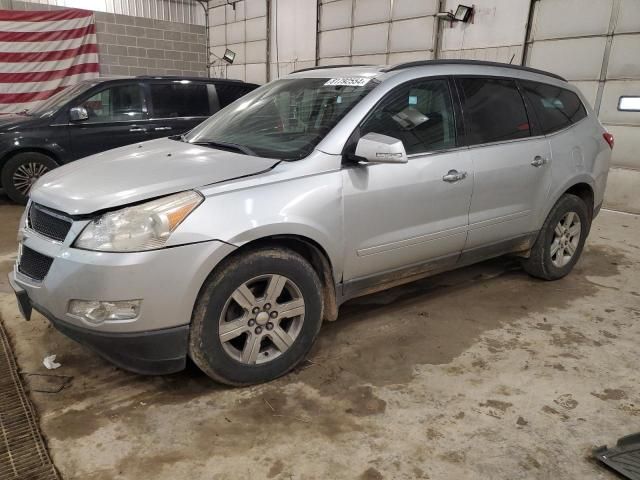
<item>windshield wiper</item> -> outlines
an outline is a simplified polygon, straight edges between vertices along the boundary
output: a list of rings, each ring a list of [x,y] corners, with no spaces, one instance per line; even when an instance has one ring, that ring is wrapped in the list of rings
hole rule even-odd
[[[213,141],[197,141],[192,144],[198,145],[235,151],[248,155],[257,156],[255,152],[251,149],[245,146],[237,144],[225,142]]]

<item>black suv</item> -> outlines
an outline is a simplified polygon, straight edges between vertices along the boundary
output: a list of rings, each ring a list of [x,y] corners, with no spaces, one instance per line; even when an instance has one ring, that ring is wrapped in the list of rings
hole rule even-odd
[[[16,114],[0,115],[0,162],[2,187],[11,199],[20,203],[26,203],[31,185],[46,171],[79,158],[132,143],[183,133],[189,130],[217,111],[256,88],[256,85],[233,80],[175,77],[129,77],[88,80],[81,82],[58,93],[45,101],[35,109]]]

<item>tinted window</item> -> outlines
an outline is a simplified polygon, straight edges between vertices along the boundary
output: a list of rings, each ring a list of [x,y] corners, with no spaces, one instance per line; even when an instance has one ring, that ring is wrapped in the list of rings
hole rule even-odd
[[[513,80],[505,79],[477,78],[459,78],[458,82],[460,86],[463,104],[465,127],[469,145],[501,141],[526,137],[530,135],[530,128],[524,102]]]
[[[456,146],[455,125],[451,100],[447,80],[431,80],[399,87],[393,91],[372,112],[362,125],[359,132],[361,136],[371,132],[387,135],[402,140],[406,150],[407,154],[421,153]]]
[[[153,107],[153,113],[155,118],[187,117],[197,116],[208,116],[210,113],[207,86],[203,84],[184,83],[170,83],[164,84],[150,83],[151,100]]]
[[[141,88],[137,85],[125,85],[108,88],[95,94],[81,104],[87,111],[88,115],[87,123],[97,123],[134,120],[140,119],[145,117],[143,110],[143,98]]]
[[[221,109],[225,107],[239,98],[243,96],[251,90],[251,89],[246,86],[247,85],[230,83],[228,84],[224,83],[216,84],[216,89],[220,106]]]
[[[544,133],[548,133],[562,129],[584,118],[587,114],[584,107],[576,94],[568,90],[550,85],[535,82],[523,81],[521,84],[527,96],[535,111]]]

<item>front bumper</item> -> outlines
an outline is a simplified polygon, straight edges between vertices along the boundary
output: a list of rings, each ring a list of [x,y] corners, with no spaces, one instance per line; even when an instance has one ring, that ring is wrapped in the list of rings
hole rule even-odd
[[[53,317],[73,326],[87,328],[98,332],[121,333],[143,332],[175,327],[190,323],[193,308],[199,291],[206,278],[219,262],[235,248],[223,242],[211,241],[144,252],[118,253],[88,251],[72,248],[65,243],[56,243],[26,230],[21,244],[54,260],[43,281],[36,281],[20,272],[16,263],[12,275],[12,282],[26,292],[32,304],[41,307]],[[70,301],[74,299],[108,301],[141,300],[140,312],[137,318],[130,320],[108,321],[98,324],[90,323],[68,312]]]
[[[71,248],[68,243],[54,242],[27,230],[22,238],[21,244],[53,259],[50,269],[42,281],[36,281],[20,272],[16,264],[9,276],[10,283],[16,293],[21,314],[28,319],[32,308],[41,313],[63,334],[89,347],[118,366],[131,371],[148,374],[170,373],[181,370],[185,364],[190,320],[199,290],[209,274],[221,260],[236,248],[221,241],[209,241],[145,252],[127,253],[111,253],[87,251]],[[73,299],[112,301],[141,299],[140,314],[135,319],[94,324],[68,313],[69,303]]]
[[[189,325],[146,332],[130,333],[111,333],[97,331],[72,325],[57,318],[41,306],[33,304],[29,298],[27,292],[15,282],[15,277],[12,272],[9,277],[10,283],[15,292],[21,313],[28,319],[32,308],[44,315],[52,324],[55,328],[68,337],[89,348],[117,366],[136,373],[153,375],[174,373],[180,371],[185,367],[188,348]]]

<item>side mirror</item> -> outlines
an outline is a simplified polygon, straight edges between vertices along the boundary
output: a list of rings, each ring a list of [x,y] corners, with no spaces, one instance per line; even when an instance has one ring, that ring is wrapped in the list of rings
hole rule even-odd
[[[408,163],[407,155],[402,141],[392,137],[375,133],[368,133],[359,139],[356,148],[355,155],[371,163]]]
[[[70,121],[74,122],[86,120],[89,118],[88,112],[87,112],[86,108],[82,107],[72,107],[69,112],[70,116]]]

